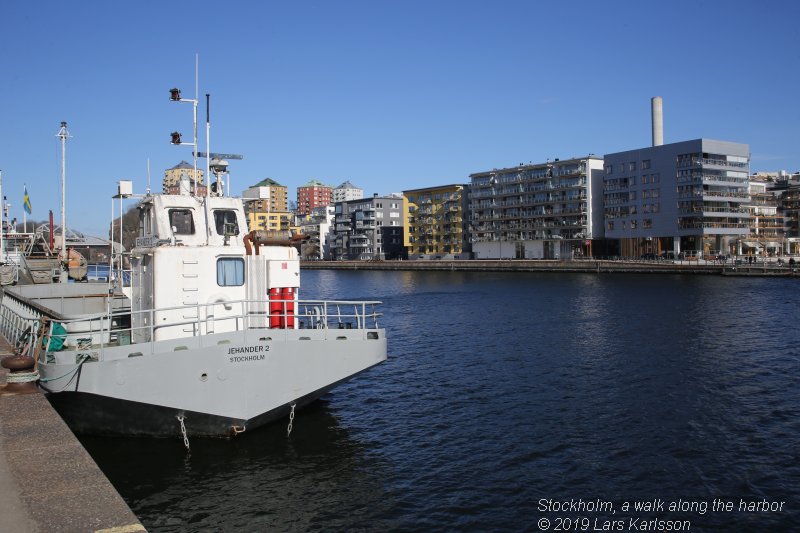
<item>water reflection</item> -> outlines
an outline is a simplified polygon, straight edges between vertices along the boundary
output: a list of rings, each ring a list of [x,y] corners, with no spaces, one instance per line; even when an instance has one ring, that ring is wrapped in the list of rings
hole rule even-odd
[[[355,524],[366,505],[370,510],[370,523],[381,524],[371,513],[391,506],[391,498],[382,482],[386,465],[381,459],[366,451],[370,443],[350,436],[323,400],[298,413],[289,439],[283,425],[277,424],[231,439],[191,439],[191,453],[186,453],[181,439],[118,439],[81,437],[81,441],[150,531],[237,530],[305,530]],[[148,471],[148,476],[136,475]]]

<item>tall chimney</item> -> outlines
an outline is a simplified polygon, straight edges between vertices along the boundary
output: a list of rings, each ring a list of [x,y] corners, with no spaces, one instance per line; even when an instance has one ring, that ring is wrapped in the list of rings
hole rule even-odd
[[[663,145],[663,102],[662,97],[656,96],[651,99],[652,132],[652,146],[659,146]]]

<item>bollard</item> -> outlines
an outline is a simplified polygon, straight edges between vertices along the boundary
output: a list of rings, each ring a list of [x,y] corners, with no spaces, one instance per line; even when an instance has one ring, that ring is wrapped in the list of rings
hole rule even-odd
[[[39,377],[38,372],[34,369],[35,361],[32,357],[25,355],[13,355],[3,358],[0,362],[1,366],[9,370],[7,377],[7,384],[2,390],[2,394],[22,394],[39,392],[36,383]]]

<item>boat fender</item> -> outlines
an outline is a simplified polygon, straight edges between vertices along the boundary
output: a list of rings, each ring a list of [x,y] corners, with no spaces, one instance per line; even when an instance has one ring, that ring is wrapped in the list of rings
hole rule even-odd
[[[64,345],[66,340],[67,332],[65,328],[61,323],[53,322],[49,334],[49,340],[47,335],[43,336],[42,341],[42,346],[46,351],[51,352],[60,351],[64,349]]]

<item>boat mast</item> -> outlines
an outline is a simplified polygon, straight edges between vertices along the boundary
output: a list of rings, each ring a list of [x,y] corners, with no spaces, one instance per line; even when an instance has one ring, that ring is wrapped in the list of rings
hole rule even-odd
[[[180,89],[176,88],[170,89],[170,101],[191,103],[193,108],[193,143],[188,143],[182,142],[180,133],[176,131],[171,133],[171,143],[174,145],[188,145],[193,146],[193,174],[192,179],[194,182],[194,189],[193,196],[199,196],[198,189],[200,184],[198,178],[198,166],[197,161],[198,157],[197,118],[197,112],[199,84],[199,60],[196,54],[196,93],[194,99],[182,98]]]
[[[61,183],[62,187],[61,212],[61,228],[62,232],[61,237],[61,247],[60,254],[66,259],[66,237],[65,192],[65,162],[66,140],[71,137],[67,129],[67,123],[62,120],[60,129],[57,135],[61,141],[62,154],[61,167]]]

